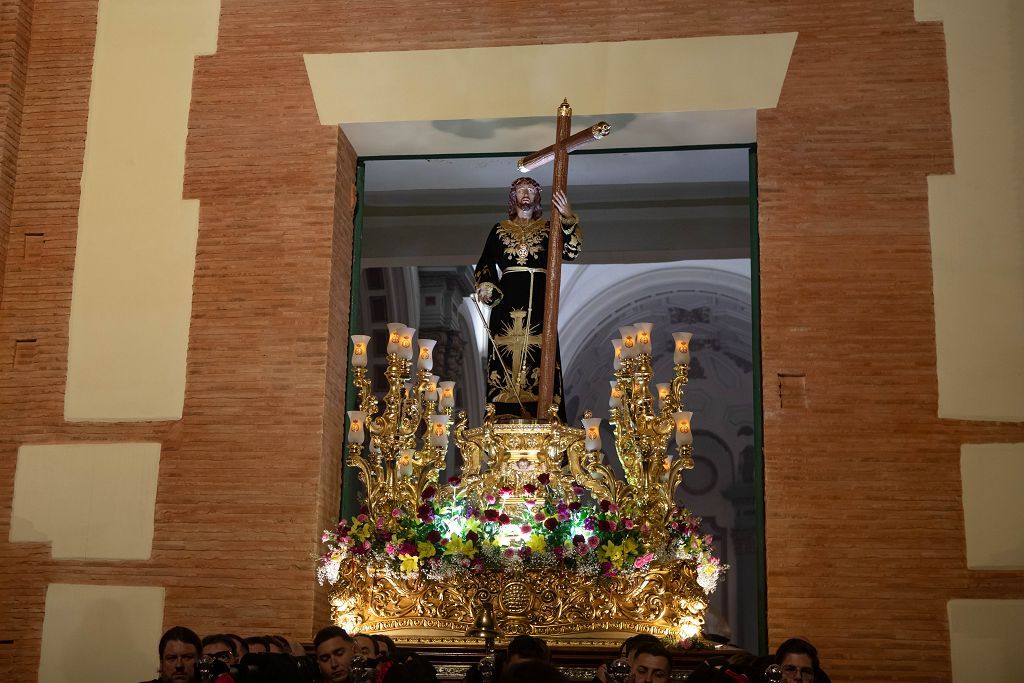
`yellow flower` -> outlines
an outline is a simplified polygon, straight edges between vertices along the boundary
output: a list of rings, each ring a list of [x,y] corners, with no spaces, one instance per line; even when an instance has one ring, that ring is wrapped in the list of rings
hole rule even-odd
[[[462,554],[471,560],[475,557],[477,550],[471,541],[464,541],[457,535],[453,534],[444,550],[444,555]]]
[[[365,540],[369,537],[372,531],[369,523],[358,523],[351,529],[350,535],[360,541]]]
[[[598,550],[598,560],[611,562],[616,569],[621,569],[624,558],[623,547],[618,545],[611,541],[606,542],[608,543],[602,545]]]
[[[436,551],[435,547],[432,543],[424,542],[418,542],[417,545],[420,559],[426,559],[436,555]]]
[[[480,522],[478,518],[474,516],[467,519],[464,524],[465,531],[473,531],[479,533],[481,528]]]
[[[401,571],[405,573],[417,572],[419,568],[419,558],[416,556],[402,554],[404,555],[400,555],[401,561]]]
[[[546,540],[542,535],[536,534],[531,534],[526,544],[533,552],[544,552],[547,548]]]
[[[635,554],[638,549],[638,545],[634,539],[628,537],[622,542],[621,546],[624,554],[626,555]]]

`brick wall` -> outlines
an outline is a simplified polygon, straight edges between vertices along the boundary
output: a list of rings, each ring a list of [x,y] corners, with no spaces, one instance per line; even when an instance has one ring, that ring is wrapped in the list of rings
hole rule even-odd
[[[1024,573],[966,571],[959,480],[959,444],[964,440],[1022,440],[1023,426],[938,421],[926,175],[953,170],[942,26],[914,23],[912,1],[768,2],[761,0],[536,3],[443,1],[363,3],[316,0],[223,0],[217,54],[196,59],[184,194],[201,202],[184,417],[172,423],[66,425],[62,418],[69,303],[95,23],[96,0],[35,0],[10,233],[45,232],[45,248],[31,258],[9,249],[0,314],[0,621],[17,641],[13,680],[34,680],[46,585],[54,581],[167,586],[165,623],[249,633],[279,631],[305,637],[328,616],[323,593],[314,587],[311,559],[321,529],[336,513],[355,154],[337,130],[318,125],[301,53],[616,40],[800,31],[778,109],[761,112],[758,125],[770,644],[800,633],[817,642],[834,680],[950,680],[945,602],[952,597],[1024,597]],[[15,450],[25,442],[152,439],[163,444],[153,557],[145,562],[54,562],[45,544],[7,544]],[[779,407],[778,374],[805,374],[806,408]],[[11,361],[18,340],[34,339],[16,367]],[[0,176],[0,227],[9,174]],[[7,24],[0,28],[0,61],[6,53]],[[17,79],[0,70],[8,94]]]

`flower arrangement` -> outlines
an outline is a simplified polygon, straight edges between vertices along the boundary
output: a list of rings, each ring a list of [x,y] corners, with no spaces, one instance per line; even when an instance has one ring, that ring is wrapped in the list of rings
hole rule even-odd
[[[336,582],[343,562],[362,561],[378,570],[406,579],[441,579],[453,573],[497,571],[516,566],[560,568],[587,576],[612,576],[644,571],[652,563],[686,560],[695,562],[699,584],[708,595],[714,591],[721,573],[726,569],[712,553],[712,536],[699,534],[700,519],[677,507],[673,509],[667,525],[668,541],[663,547],[647,547],[647,525],[634,522],[634,513],[602,499],[595,505],[557,499],[549,486],[549,474],[541,473],[534,483],[526,484],[514,500],[512,489],[501,489],[499,494],[472,500],[459,492],[459,478],[448,479],[450,495],[443,500],[433,485],[423,490],[417,510],[395,509],[372,518],[367,507],[322,535],[325,548],[318,561],[319,581]],[[579,497],[585,489],[575,485],[572,492]]]

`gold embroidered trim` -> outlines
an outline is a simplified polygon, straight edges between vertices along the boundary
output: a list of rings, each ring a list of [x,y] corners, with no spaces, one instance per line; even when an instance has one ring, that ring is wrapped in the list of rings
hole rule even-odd
[[[538,257],[544,241],[548,236],[548,227],[543,219],[537,219],[525,225],[519,225],[509,220],[501,221],[497,230],[498,237],[505,246],[504,254],[521,266],[525,265],[528,259]]]

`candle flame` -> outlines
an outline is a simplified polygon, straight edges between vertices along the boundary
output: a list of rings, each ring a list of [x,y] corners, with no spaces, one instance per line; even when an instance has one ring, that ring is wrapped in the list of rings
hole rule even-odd
[[[678,341],[677,343],[676,350],[681,353],[688,353],[688,341]]]
[[[420,347],[419,358],[422,359],[429,359],[431,355],[430,350],[426,347]]]
[[[623,346],[627,348],[633,348],[635,345],[635,341],[634,337],[630,336],[625,336],[623,339]]]
[[[445,427],[440,423],[434,423],[432,426],[434,436],[440,436],[444,435],[445,431]]]
[[[360,421],[356,420],[351,421],[350,431],[354,433],[362,430],[362,425]]]
[[[358,356],[365,355],[366,351],[366,344],[361,342],[354,344],[353,354]]]
[[[599,429],[596,427],[591,427],[587,429],[587,438],[591,439],[595,439],[599,438]]]

